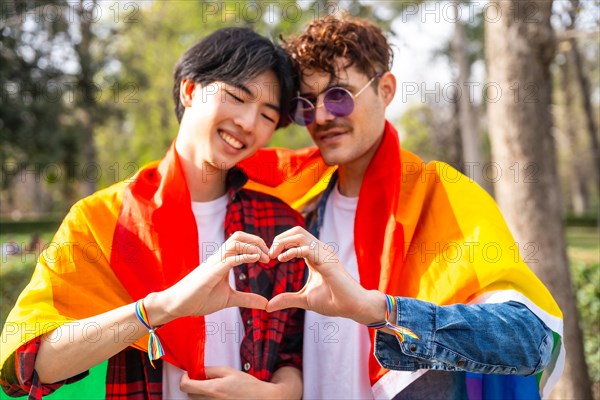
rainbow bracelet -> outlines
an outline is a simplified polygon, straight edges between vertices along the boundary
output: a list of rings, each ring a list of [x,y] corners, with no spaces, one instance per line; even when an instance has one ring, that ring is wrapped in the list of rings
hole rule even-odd
[[[405,340],[405,336],[407,336],[417,340],[420,340],[418,336],[414,332],[407,328],[397,325],[395,325],[389,322],[389,317],[393,309],[396,305],[396,297],[386,294],[386,303],[387,307],[384,321],[367,325],[369,328],[378,330],[386,327],[392,331],[399,339],[401,343]]]
[[[143,303],[143,299],[141,299],[136,302],[135,307],[135,312],[136,316],[143,325],[149,330],[148,349],[148,354],[150,361],[151,365],[155,368],[153,361],[161,358],[165,354],[164,350],[156,333],[155,332],[156,328],[151,326]]]

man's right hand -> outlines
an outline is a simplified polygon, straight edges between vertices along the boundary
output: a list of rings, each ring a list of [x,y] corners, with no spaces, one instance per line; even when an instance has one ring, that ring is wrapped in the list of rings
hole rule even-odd
[[[304,258],[309,268],[309,275],[305,285],[298,293],[281,293],[269,301],[266,309],[270,312],[285,308],[296,307],[314,311],[323,315],[344,317],[352,319],[359,323],[368,324],[383,321],[385,317],[386,307],[386,299],[384,294],[378,291],[365,289],[347,272],[335,253],[333,247],[321,242],[303,228],[295,227],[276,237],[269,253],[270,258],[277,257],[279,261],[284,262],[294,258]]]

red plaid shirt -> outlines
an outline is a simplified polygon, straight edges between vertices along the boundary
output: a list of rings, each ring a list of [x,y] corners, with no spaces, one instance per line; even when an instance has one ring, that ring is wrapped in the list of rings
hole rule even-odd
[[[302,336],[304,314],[303,310],[291,309],[270,313],[263,310],[240,308],[245,331],[240,350],[242,370],[256,376],[266,376],[270,380],[274,371],[284,366],[292,366],[301,369],[302,361]],[[229,200],[225,223],[226,238],[238,230],[261,236],[269,246],[275,236],[294,226],[304,224],[302,217],[278,199],[270,196],[247,190],[240,190],[247,178],[238,170],[231,170],[229,176]],[[106,383],[106,398],[149,399],[162,399],[162,361],[155,362],[156,368],[151,367],[146,353],[133,348],[127,348],[108,360]],[[34,369],[35,360],[42,338],[36,338],[22,346],[7,360],[0,374],[0,383],[5,393],[13,397],[25,395],[37,399],[56,390],[61,386],[81,379],[88,375],[87,371],[62,382],[49,385],[41,384]],[[237,290],[257,293],[269,299],[275,295],[284,292],[294,292],[300,290],[303,282],[304,260],[296,260],[267,269],[251,264],[244,264],[234,268]],[[267,320],[280,320],[276,332],[266,331]]]

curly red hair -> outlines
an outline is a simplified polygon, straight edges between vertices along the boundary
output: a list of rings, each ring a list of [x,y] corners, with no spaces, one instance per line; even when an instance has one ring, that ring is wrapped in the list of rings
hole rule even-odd
[[[328,73],[333,77],[337,78],[339,74],[337,61],[341,58],[348,60],[345,69],[354,66],[361,72],[367,76],[372,76],[377,73],[390,70],[393,60],[393,53],[390,45],[380,28],[368,21],[345,16],[340,18],[328,16],[323,18],[312,21],[301,35],[289,38],[284,44],[294,63],[297,70],[311,69]]]

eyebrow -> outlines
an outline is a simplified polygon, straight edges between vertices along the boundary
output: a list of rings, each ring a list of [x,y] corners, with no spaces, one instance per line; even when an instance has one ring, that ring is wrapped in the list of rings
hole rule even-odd
[[[339,87],[348,89],[352,89],[356,90],[356,87],[355,87],[348,82],[347,83],[343,83],[338,81],[339,82],[331,82],[321,91],[316,95],[316,97],[317,96],[325,92],[333,87]],[[298,95],[306,98],[315,97],[315,95],[311,92],[303,92]]]
[[[246,85],[239,83],[234,83],[232,85],[246,93],[249,96],[253,97],[254,95],[251,91]],[[264,102],[265,106],[274,110],[279,113],[280,113],[280,106],[277,104],[269,102]]]

